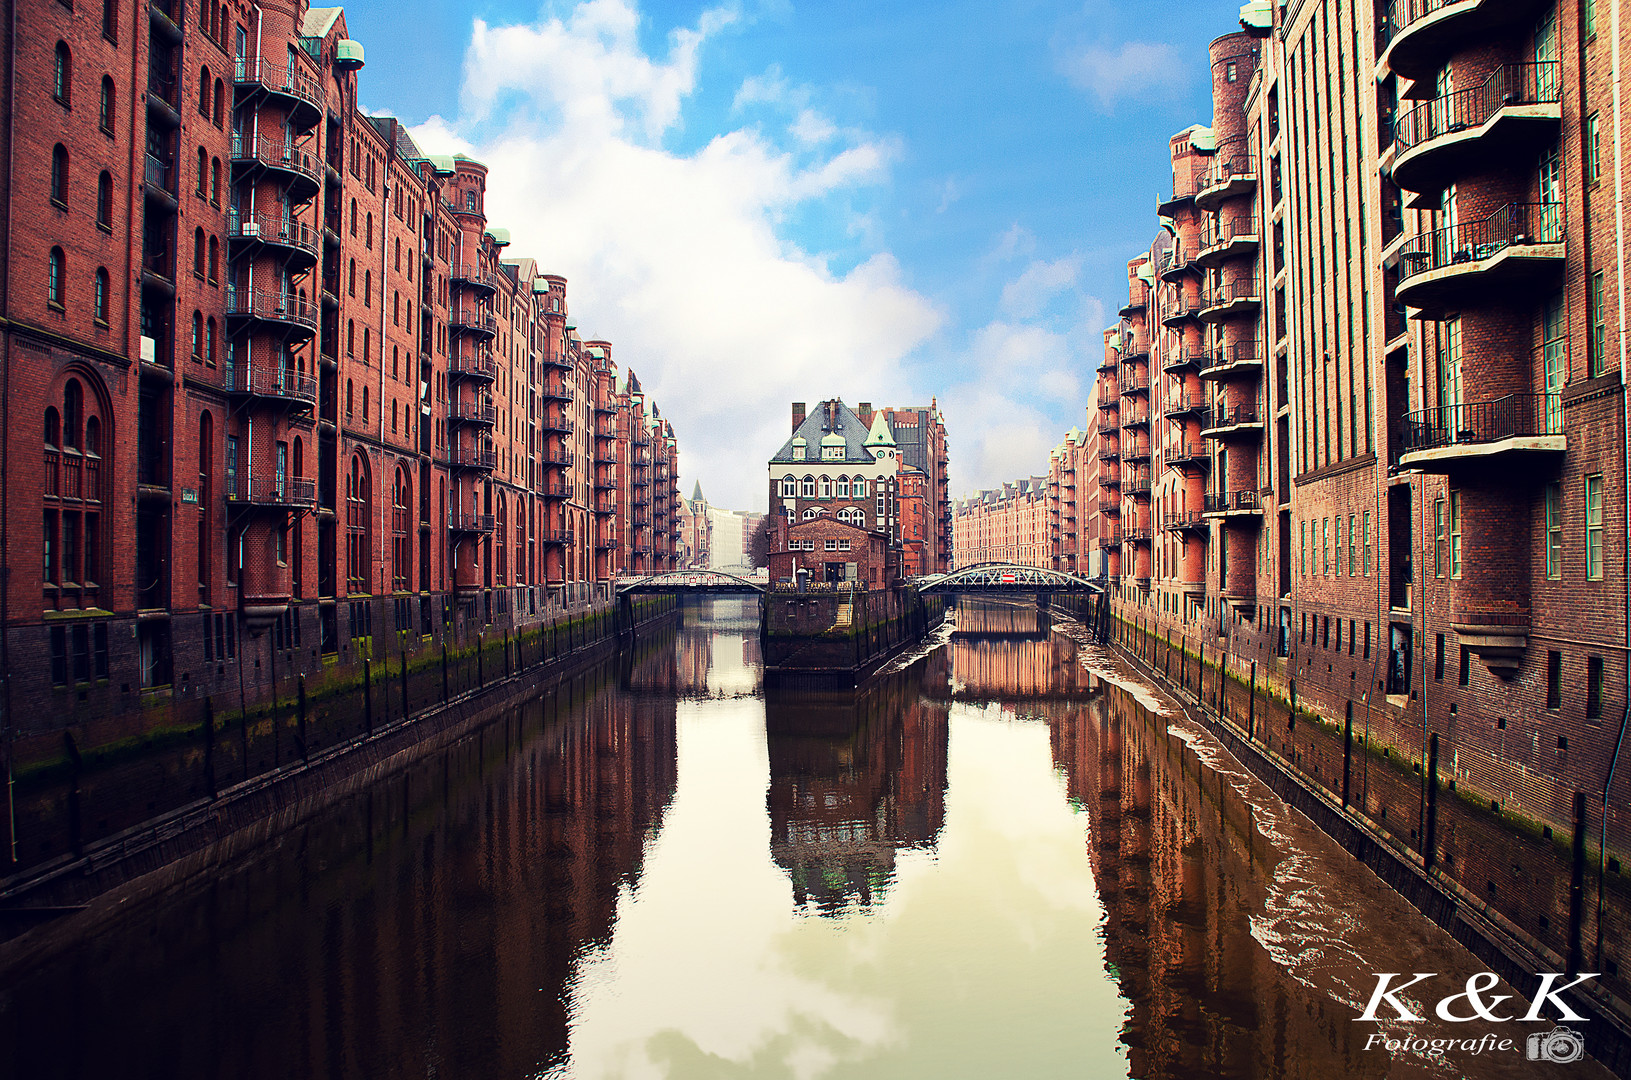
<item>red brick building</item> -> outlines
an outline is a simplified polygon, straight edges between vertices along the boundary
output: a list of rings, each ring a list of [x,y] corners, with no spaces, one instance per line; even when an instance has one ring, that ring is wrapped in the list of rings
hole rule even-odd
[[[509,235],[486,218],[484,164],[425,155],[397,122],[358,111],[363,46],[349,37],[344,11],[279,0],[257,6],[164,0],[125,4],[23,0],[13,26],[5,254],[0,359],[7,424],[0,474],[7,713],[63,724],[239,686],[223,661],[264,628],[284,673],[321,663],[388,629],[423,639],[538,620],[550,606],[585,601],[620,572],[669,568],[675,559],[677,450],[672,428],[611,363],[609,345],[581,341],[570,318],[564,280],[509,252]]]
[[[896,576],[897,562],[888,540],[882,533],[827,516],[791,524],[783,517],[777,517],[769,557],[769,574],[772,580],[798,581],[805,573],[809,582],[829,584],[855,583],[870,589],[884,589]]]

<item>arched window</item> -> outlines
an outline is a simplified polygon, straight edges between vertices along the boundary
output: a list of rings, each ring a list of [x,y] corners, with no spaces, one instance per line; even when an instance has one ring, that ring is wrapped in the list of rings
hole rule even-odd
[[[348,276],[348,295],[352,297],[356,297],[356,265],[355,258],[349,261]]]
[[[53,74],[53,95],[58,102],[66,106],[71,104],[72,61],[70,51],[65,42],[59,41],[56,46]]]
[[[222,128],[224,123],[224,82],[220,79],[216,79],[214,85],[213,122],[217,128]]]
[[[366,229],[365,233],[366,245],[370,250],[372,248],[373,230],[373,219],[370,211],[366,216]]]
[[[214,205],[219,207],[221,200],[221,163],[219,158],[212,158],[211,165],[210,201]]]
[[[346,386],[346,412],[348,420],[354,416],[354,395],[353,397],[354,386],[352,380],[348,380]]]
[[[369,418],[369,409],[370,393],[369,388],[365,385],[362,392],[362,420],[366,423]]]
[[[412,552],[410,540],[410,523],[411,488],[405,471],[399,464],[395,471],[392,504],[392,548],[393,590],[399,592],[409,591],[410,583],[409,578],[412,560]]]
[[[399,378],[399,346],[393,344],[392,349],[392,375],[393,379]]]
[[[370,345],[370,329],[366,326],[363,331],[363,339],[362,360],[365,365],[370,363],[371,354]]]
[[[363,297],[365,306],[371,306],[371,270],[365,270]]]
[[[94,280],[93,305],[93,317],[97,323],[105,325],[108,321],[108,303],[109,276],[106,269],[98,267]]]
[[[217,324],[212,315],[206,320],[205,335],[205,363],[213,368],[216,363]]]
[[[807,521],[815,519],[818,515],[818,512],[816,508],[808,508],[803,513],[803,519]]]
[[[110,172],[104,171],[99,175],[96,217],[98,226],[110,232],[112,228],[113,206],[113,181]]]
[[[45,444],[49,447],[60,449],[61,445],[60,424],[60,414],[54,406],[48,406],[45,412],[44,429]]]
[[[393,399],[391,411],[391,430],[393,434],[398,432],[398,425],[399,407],[397,402]]]
[[[216,284],[218,280],[219,262],[219,245],[217,236],[210,236],[208,243],[208,269],[207,276],[210,284]]]
[[[812,498],[816,497],[816,482],[814,477],[808,475],[803,478],[801,489],[801,497],[808,498]]]
[[[79,381],[71,378],[67,382],[64,393],[63,428],[64,446],[77,449],[80,445],[80,434],[83,412],[83,390]]]
[[[69,171],[69,156],[66,147],[59,142],[53,147],[50,180],[50,199],[61,206],[66,206],[68,199]]]
[[[206,66],[201,69],[199,80],[199,111],[202,116],[208,118],[210,114],[211,96],[211,78],[209,70]]]
[[[500,491],[497,500],[495,530],[497,557],[496,571],[498,584],[502,585],[506,576],[508,563],[505,539],[507,534],[507,505],[504,493]]]
[[[857,478],[853,481],[852,488],[852,497],[858,499],[867,497],[867,482],[863,479]]]
[[[63,250],[59,247],[53,247],[49,253],[48,262],[47,297],[48,304],[60,309],[65,307],[64,289],[65,261]]]
[[[114,126],[115,84],[111,77],[103,76],[101,83],[101,89],[99,105],[99,127],[105,134],[112,135]]]
[[[355,355],[355,320],[348,320],[346,342],[346,351],[348,358]]]
[[[200,279],[204,278],[206,265],[205,258],[206,247],[204,232],[200,226],[195,229],[193,252],[193,274]]]
[[[219,39],[223,37],[230,23],[230,17],[229,10],[227,5],[221,5],[218,10],[218,20],[216,24],[216,32],[215,36]]]
[[[197,454],[200,510],[197,526],[197,578],[200,600],[208,602],[213,576],[212,569],[213,565],[210,542],[214,532],[210,526],[212,501],[210,497],[213,451],[213,416],[206,410],[200,415]]]
[[[360,454],[354,454],[346,483],[347,501],[346,515],[347,533],[347,578],[348,592],[354,594],[366,594],[371,591],[371,559],[372,551],[369,535],[371,520],[371,486],[365,462]]]
[[[192,317],[191,336],[191,357],[194,363],[201,363],[203,355],[203,346],[204,326],[202,313],[195,310]]]
[[[356,200],[352,199],[350,203],[350,233],[354,238],[357,234],[358,216],[358,209]]]
[[[209,159],[207,151],[202,145],[198,150],[197,161],[196,195],[204,198],[207,194],[207,164]]]
[[[839,476],[835,483],[835,497],[840,498],[848,498],[850,495],[850,482],[848,476]]]
[[[818,480],[818,497],[825,499],[832,497],[832,483],[829,477],[823,476]]]

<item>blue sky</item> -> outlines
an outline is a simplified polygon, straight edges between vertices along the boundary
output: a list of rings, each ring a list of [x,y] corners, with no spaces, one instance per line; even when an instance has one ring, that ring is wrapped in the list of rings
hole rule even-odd
[[[566,277],[580,333],[613,341],[616,361],[636,371],[678,430],[685,487],[698,478],[715,504],[757,509],[764,500],[764,463],[784,436],[790,400],[921,404],[936,396],[948,417],[954,495],[1046,468],[1046,452],[1083,413],[1100,337],[1125,295],[1125,262],[1154,235],[1154,197],[1170,187],[1167,138],[1192,122],[1210,122],[1206,43],[1237,28],[1238,3],[876,3],[757,0],[453,4],[369,0],[346,7],[350,31],[367,46],[363,107],[402,116],[431,151],[464,150],[491,165],[489,219],[513,230],[514,248]]]

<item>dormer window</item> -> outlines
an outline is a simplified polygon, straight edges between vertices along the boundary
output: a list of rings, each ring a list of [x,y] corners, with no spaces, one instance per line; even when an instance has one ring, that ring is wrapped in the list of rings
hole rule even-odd
[[[830,446],[822,448],[822,460],[842,461],[845,457],[845,448],[842,446]]]

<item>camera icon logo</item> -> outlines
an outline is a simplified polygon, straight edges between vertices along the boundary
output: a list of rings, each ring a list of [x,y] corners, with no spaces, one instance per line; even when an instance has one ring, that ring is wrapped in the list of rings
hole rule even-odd
[[[1572,1063],[1583,1057],[1585,1052],[1585,1041],[1579,1033],[1566,1027],[1558,1026],[1549,1032],[1530,1034],[1526,1041],[1526,1055],[1528,1060],[1561,1063]]]

